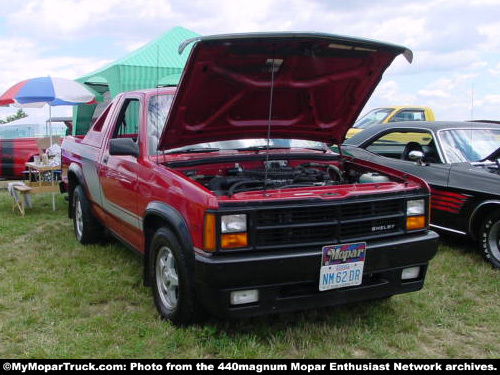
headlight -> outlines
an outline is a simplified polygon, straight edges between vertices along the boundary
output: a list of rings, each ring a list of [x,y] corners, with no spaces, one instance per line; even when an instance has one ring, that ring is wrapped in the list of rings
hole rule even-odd
[[[425,200],[423,199],[419,199],[417,200],[411,200],[407,201],[407,213],[406,211],[407,216],[425,215]]]
[[[247,214],[236,214],[234,215],[225,215],[221,216],[221,233],[230,233],[247,232]]]
[[[426,209],[425,208],[425,199],[419,199],[417,200],[411,200],[407,201],[406,218],[406,228],[408,231],[424,229],[426,226],[426,222],[427,222],[425,214]]]

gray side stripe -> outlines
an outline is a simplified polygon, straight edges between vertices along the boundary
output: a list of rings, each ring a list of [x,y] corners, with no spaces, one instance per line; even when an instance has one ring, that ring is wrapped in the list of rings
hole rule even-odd
[[[77,151],[82,158],[82,171],[84,175],[84,178],[88,188],[91,200],[100,206],[106,211],[130,225],[142,231],[142,217],[139,216],[125,209],[110,201],[106,198],[101,186],[96,166],[95,157],[92,153],[85,151],[85,147],[79,145],[72,150],[72,152]]]
[[[109,201],[103,196],[103,208],[110,213],[134,227],[142,231],[142,218],[136,215]]]

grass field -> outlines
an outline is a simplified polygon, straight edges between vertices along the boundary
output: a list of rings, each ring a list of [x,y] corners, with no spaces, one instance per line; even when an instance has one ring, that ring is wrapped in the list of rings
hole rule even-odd
[[[499,271],[494,270],[473,250],[473,244],[459,240],[445,239],[429,269],[424,289],[418,292],[394,297],[384,301],[352,304],[338,308],[323,309],[236,321],[209,320],[202,326],[179,328],[159,319],[153,304],[150,290],[141,284],[141,258],[115,242],[84,247],[75,242],[71,221],[66,216],[67,204],[61,196],[57,196],[57,211],[52,212],[50,195],[34,196],[34,206],[23,219],[11,209],[12,198],[3,189],[0,194],[0,358],[336,358],[500,358]]]

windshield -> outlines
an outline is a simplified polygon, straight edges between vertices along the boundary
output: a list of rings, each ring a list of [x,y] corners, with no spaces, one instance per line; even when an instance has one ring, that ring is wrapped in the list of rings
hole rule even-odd
[[[147,129],[148,135],[147,139],[149,155],[155,155],[157,151],[158,142],[163,130],[167,116],[170,110],[173,100],[173,94],[166,95],[152,96],[148,103],[148,114]]]
[[[266,139],[242,139],[240,140],[233,140],[213,142],[201,143],[168,150],[166,153],[200,152],[208,151],[235,150],[246,151],[257,150],[266,150],[268,146],[268,143]],[[269,149],[294,148],[303,148],[324,151],[328,149],[325,143],[307,140],[289,139],[269,139]]]
[[[366,129],[374,125],[382,122],[393,110],[389,108],[385,108],[383,109],[375,109],[369,112],[354,123],[353,128],[362,129]]]
[[[446,158],[449,163],[466,162],[477,162],[487,157],[494,151],[500,147],[500,129],[452,129],[441,131],[439,134],[441,140],[441,144]]]
[[[158,152],[157,149],[158,140],[163,130],[164,124],[173,100],[173,94],[168,95],[152,96],[149,101],[148,106],[148,149],[149,155],[154,155]],[[268,145],[267,139],[243,139],[239,140],[233,140],[202,143],[167,150],[165,153],[204,152],[227,150],[266,150]],[[280,148],[304,148],[324,151],[328,149],[325,143],[307,140],[289,139],[271,139],[269,143],[269,148],[273,149]]]

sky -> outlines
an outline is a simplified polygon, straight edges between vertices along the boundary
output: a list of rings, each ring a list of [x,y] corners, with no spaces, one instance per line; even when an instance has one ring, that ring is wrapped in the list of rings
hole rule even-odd
[[[432,108],[438,120],[500,119],[500,0],[390,0],[380,1],[358,0],[161,0],[0,0],[0,94],[21,80],[47,75],[75,79],[123,57],[176,26],[181,26],[203,35],[252,32],[281,31],[307,31],[354,36],[402,45],[413,51],[414,57],[411,65],[400,55],[389,68],[362,113],[377,107],[396,105],[424,105]],[[24,110],[32,117],[48,117],[48,108]],[[71,107],[56,107],[51,111],[53,116],[71,115]],[[0,107],[0,120],[15,113],[18,108]]]

